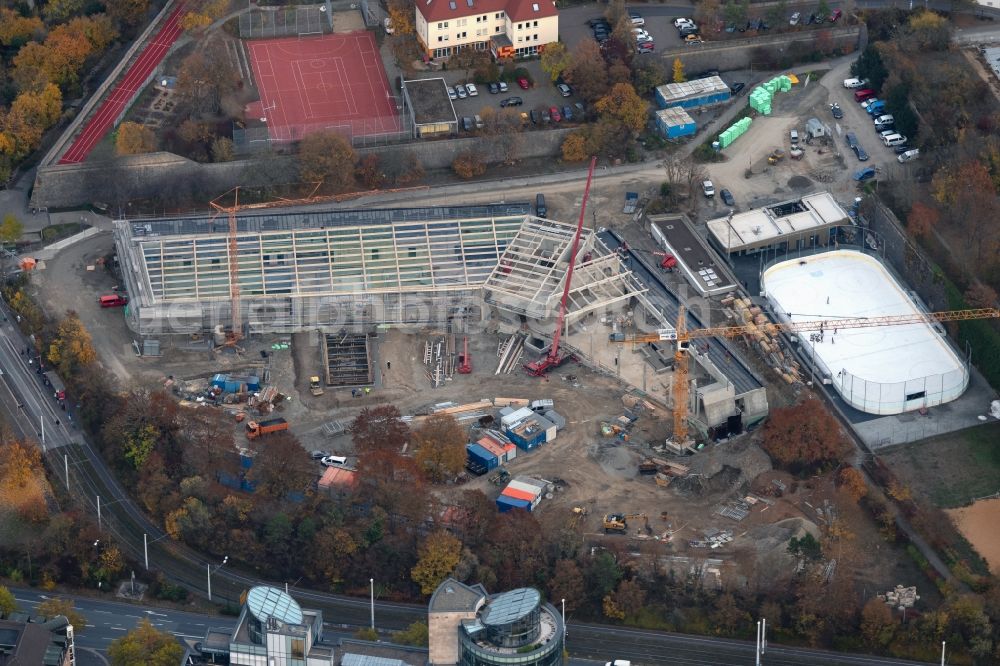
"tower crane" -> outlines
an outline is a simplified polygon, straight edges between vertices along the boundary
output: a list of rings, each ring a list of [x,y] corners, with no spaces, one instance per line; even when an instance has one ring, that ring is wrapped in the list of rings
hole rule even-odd
[[[621,344],[639,344],[669,341],[675,343],[674,362],[675,376],[672,389],[673,405],[673,440],[682,445],[688,438],[688,375],[689,351],[692,340],[714,337],[733,338],[758,330],[773,337],[778,333],[792,333],[841,329],[853,329],[900,325],[927,324],[942,322],[1000,318],[1000,308],[984,308],[876,317],[860,317],[779,323],[749,324],[706,328],[690,330],[686,328],[686,308],[680,306],[675,330],[661,329],[655,332],[632,335],[609,341]]]
[[[559,355],[559,344],[565,320],[568,296],[570,289],[584,221],[585,211],[597,158],[594,156],[590,163],[586,185],[581,204],[581,208],[578,222],[571,248],[569,263],[558,315],[558,319],[551,347],[547,355],[542,359],[528,363],[523,366],[530,376],[543,377],[552,369],[564,363],[569,357]]]

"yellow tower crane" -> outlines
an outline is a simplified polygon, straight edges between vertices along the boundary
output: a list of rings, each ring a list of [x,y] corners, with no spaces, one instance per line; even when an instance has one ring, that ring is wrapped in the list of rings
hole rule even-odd
[[[612,341],[621,344],[638,344],[668,341],[675,342],[674,365],[675,376],[672,389],[673,405],[673,439],[679,445],[688,440],[688,351],[692,340],[715,337],[724,338],[734,338],[758,330],[772,337],[778,333],[793,333],[824,330],[870,328],[874,327],[1000,318],[1000,308],[985,308],[945,311],[922,314],[870,317],[859,317],[782,323],[748,324],[687,330],[685,307],[680,306],[675,330],[662,329],[654,333],[639,334]]]

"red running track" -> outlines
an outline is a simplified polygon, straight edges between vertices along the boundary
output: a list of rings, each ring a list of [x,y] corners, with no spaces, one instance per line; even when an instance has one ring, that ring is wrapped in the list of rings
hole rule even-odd
[[[179,22],[184,4],[180,2],[168,17],[166,23],[142,51],[135,62],[125,76],[112,90],[110,94],[98,107],[96,112],[87,122],[70,147],[59,161],[59,164],[72,164],[84,161],[93,148],[106,134],[127,104],[137,95],[149,76],[162,61],[171,45],[175,42],[182,32]]]

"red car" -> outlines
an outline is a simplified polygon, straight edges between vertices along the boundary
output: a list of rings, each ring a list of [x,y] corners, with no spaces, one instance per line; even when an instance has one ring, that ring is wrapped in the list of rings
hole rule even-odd
[[[562,119],[562,117],[558,107],[552,106],[549,111],[553,122],[560,122]]]
[[[516,80],[518,84],[521,88],[526,90],[530,88],[530,84],[528,80],[524,77],[520,77]]]
[[[836,22],[842,15],[842,11],[843,10],[839,9],[834,10],[829,19],[830,23]]]
[[[112,295],[104,295],[99,297],[99,304],[101,308],[123,307],[128,304],[127,296],[120,294],[114,294]]]

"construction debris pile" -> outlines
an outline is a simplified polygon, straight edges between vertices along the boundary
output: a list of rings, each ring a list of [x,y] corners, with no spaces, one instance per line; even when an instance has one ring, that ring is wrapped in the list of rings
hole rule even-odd
[[[525,339],[525,335],[517,333],[510,336],[499,343],[497,353],[498,361],[498,365],[494,375],[509,374],[515,369],[520,367],[520,361],[523,351]]]
[[[901,610],[907,608],[912,608],[920,597],[917,593],[917,589],[915,586],[905,587],[902,585],[896,585],[894,589],[877,595],[885,603]]]
[[[750,346],[756,348],[768,364],[789,384],[802,383],[801,368],[793,354],[786,351],[778,330],[758,306],[754,305],[750,299],[730,295],[722,298],[721,303],[725,308],[728,317],[747,327],[744,338]]]
[[[249,373],[241,375],[220,373],[208,378],[201,378],[189,380],[167,379],[165,386],[172,389],[173,393],[180,398],[180,405],[188,407],[195,407],[207,405],[223,408],[232,413],[238,415],[238,421],[247,412],[263,415],[271,413],[274,409],[289,398],[272,386],[264,386],[258,374]],[[266,370],[263,374],[267,376]]]
[[[732,529],[724,529],[708,528],[703,531],[704,539],[688,540],[688,546],[694,548],[707,548],[716,549],[734,540],[734,533]]]

